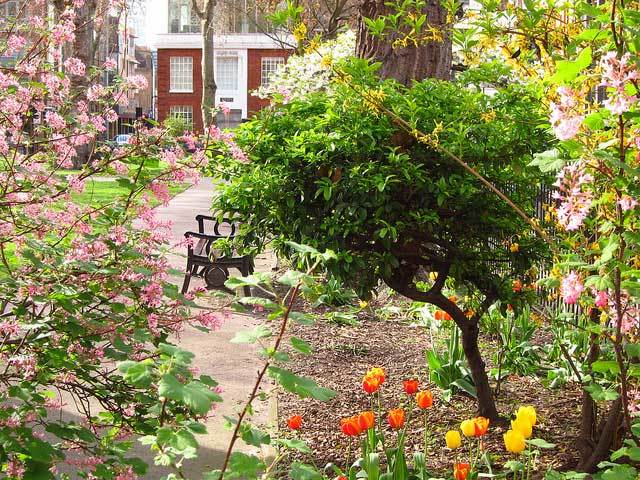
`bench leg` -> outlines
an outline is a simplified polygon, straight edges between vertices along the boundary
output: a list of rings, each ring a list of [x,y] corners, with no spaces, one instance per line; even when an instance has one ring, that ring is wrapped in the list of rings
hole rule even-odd
[[[253,272],[253,268],[252,261],[249,259],[244,259],[242,263],[242,267],[241,272],[242,276],[245,277],[251,275]],[[243,287],[245,297],[249,297],[252,296],[251,293],[251,289],[249,285]]]
[[[185,275],[183,284],[181,292],[182,294],[186,294],[188,291],[189,286],[191,277],[195,272],[197,269],[197,265],[192,265],[188,262]]]

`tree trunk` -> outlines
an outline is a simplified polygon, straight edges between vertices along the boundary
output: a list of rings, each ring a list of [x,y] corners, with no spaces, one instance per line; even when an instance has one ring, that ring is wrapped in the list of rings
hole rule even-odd
[[[451,302],[450,302],[453,307],[448,309],[443,306],[441,308],[451,316],[462,333],[462,344],[476,389],[478,406],[478,414],[489,419],[494,422],[499,421],[500,417],[495,404],[493,393],[491,388],[483,359],[478,346],[479,327],[477,321],[467,318],[461,310]]]
[[[214,9],[216,2],[212,0],[207,0],[204,6],[203,13],[201,20],[203,44],[201,65],[203,89],[202,87],[201,112],[204,130],[215,123],[215,118],[213,114],[213,110],[215,106],[215,97],[217,88],[214,76]]]
[[[70,55],[79,59],[84,63],[88,72],[95,60],[94,41],[94,21],[97,7],[96,0],[86,0],[81,6],[76,8],[76,16],[74,20],[75,34],[75,39],[73,43],[73,49]],[[72,90],[80,95],[76,98],[79,100],[84,98],[88,85],[88,75],[82,76],[73,75],[70,77]],[[79,169],[88,161],[92,148],[91,144],[87,144],[76,147],[76,155],[73,161],[75,169]]]
[[[382,63],[379,73],[382,78],[392,78],[405,85],[410,85],[413,80],[420,80],[430,77],[448,80],[451,75],[452,47],[450,27],[447,23],[447,12],[440,4],[440,0],[429,0],[423,11],[428,17],[422,30],[423,34],[429,31],[425,27],[431,27],[442,34],[442,41],[427,40],[419,41],[417,47],[409,42],[408,46],[394,46],[395,41],[404,37],[408,34],[402,30],[380,37],[372,36],[362,18],[374,19],[379,16],[391,13],[391,9],[385,5],[385,0],[364,0],[360,8],[358,26],[356,49],[357,56]]]
[[[618,437],[619,429],[623,427],[622,399],[619,398],[612,403],[605,422],[604,418],[599,429],[597,439],[592,448],[587,454],[583,455],[576,469],[577,471],[591,473],[595,472],[599,463],[607,459],[614,444]]]

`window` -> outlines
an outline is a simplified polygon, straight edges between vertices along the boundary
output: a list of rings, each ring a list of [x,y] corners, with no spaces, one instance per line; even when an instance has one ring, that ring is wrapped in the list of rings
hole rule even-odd
[[[269,85],[270,81],[270,78],[280,65],[283,65],[285,62],[284,58],[280,57],[264,57],[261,61],[261,86],[265,87]]]
[[[216,64],[215,80],[217,85],[220,90],[238,90],[238,57],[230,55],[218,55],[216,58]]]
[[[0,3],[0,22],[5,19],[14,20],[18,12],[18,0],[8,0]]]
[[[170,92],[193,92],[193,57],[170,57]]]
[[[173,118],[179,119],[183,121],[191,128],[193,124],[193,107],[189,105],[184,106],[174,106],[170,107],[170,116]]]
[[[196,12],[192,11],[191,6],[191,0],[169,0],[169,33],[200,33],[200,22]]]

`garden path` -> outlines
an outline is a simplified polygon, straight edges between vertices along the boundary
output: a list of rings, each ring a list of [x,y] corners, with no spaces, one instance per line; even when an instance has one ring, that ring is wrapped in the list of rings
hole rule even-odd
[[[207,333],[188,327],[177,341],[178,345],[196,354],[195,364],[203,374],[208,374],[219,382],[223,390],[224,401],[217,409],[215,413],[207,422],[208,433],[197,438],[202,446],[198,459],[185,462],[185,469],[189,478],[201,478],[203,472],[220,467],[232,432],[224,427],[224,416],[235,416],[248,397],[255,381],[260,362],[256,350],[252,345],[229,343],[238,331],[251,329],[259,323],[258,319],[250,316],[232,313],[219,331]],[[174,245],[183,239],[184,232],[198,229],[194,218],[198,214],[205,214],[209,212],[215,186],[210,178],[203,178],[200,183],[175,196],[167,206],[157,207],[156,212],[159,219],[172,221],[172,244]],[[184,272],[186,264],[186,249],[182,247],[175,247],[169,257],[172,267]],[[268,254],[256,257],[255,266],[257,271],[269,271],[273,262]],[[257,409],[253,420],[266,425],[268,418],[268,406],[259,404],[265,402],[257,402]],[[204,284],[203,280],[193,278],[190,289]],[[182,276],[171,277],[172,282],[182,286]],[[198,300],[201,305],[213,305],[214,301]],[[146,478],[158,478],[152,468]],[[242,449],[244,445],[240,440],[235,450]]]

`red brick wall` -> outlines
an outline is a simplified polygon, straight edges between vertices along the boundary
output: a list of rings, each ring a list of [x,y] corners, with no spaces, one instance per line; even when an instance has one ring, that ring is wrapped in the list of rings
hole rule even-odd
[[[264,57],[280,57],[287,58],[292,52],[288,50],[278,49],[248,49],[248,91],[250,92],[259,88],[261,84],[261,59]],[[249,115],[269,105],[269,100],[256,97],[248,93],[248,111]]]
[[[201,49],[159,49],[157,62],[157,97],[158,119],[161,122],[168,117],[172,106],[184,106],[189,105],[193,107],[194,129],[197,133],[202,131],[203,126],[200,108],[202,91],[201,60]],[[170,93],[170,57],[175,57],[177,56],[184,57],[189,56],[193,57],[193,93]]]

